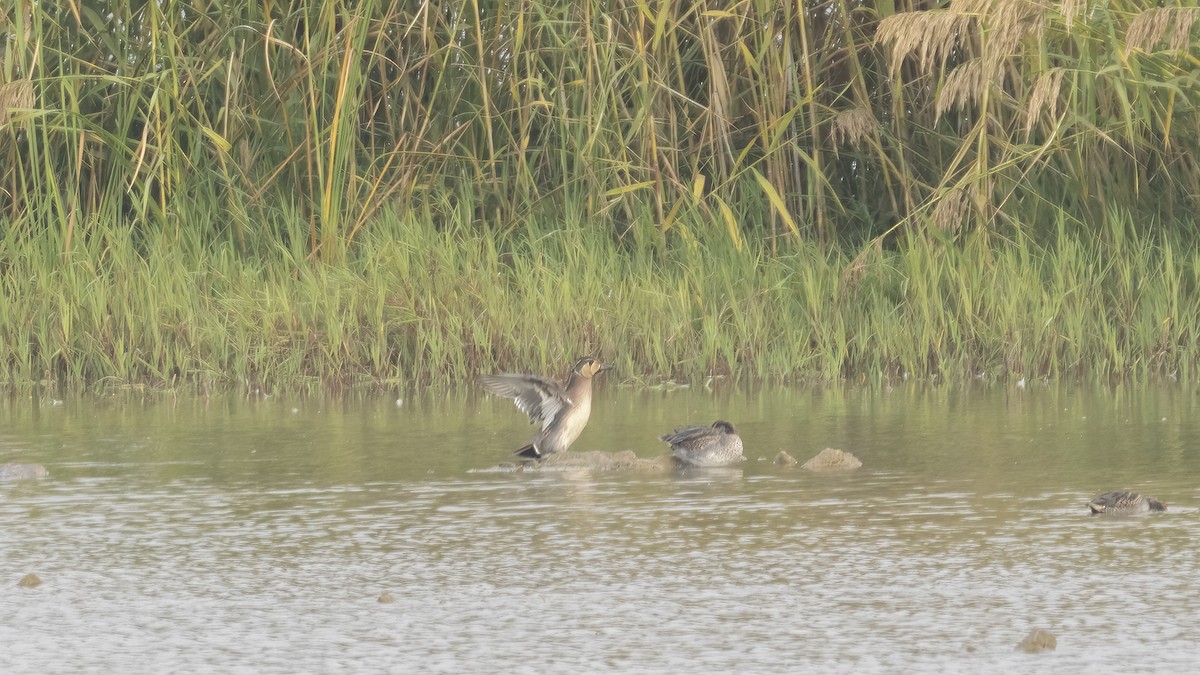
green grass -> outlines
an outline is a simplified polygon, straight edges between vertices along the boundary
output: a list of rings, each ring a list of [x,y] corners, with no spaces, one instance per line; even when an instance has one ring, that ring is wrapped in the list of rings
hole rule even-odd
[[[982,232],[957,237],[912,239],[856,259],[812,245],[792,244],[772,255],[751,242],[739,249],[721,235],[723,221],[688,217],[671,239],[666,257],[579,221],[584,209],[568,206],[556,218],[532,218],[511,231],[484,229],[431,212],[379,215],[336,265],[309,260],[305,224],[283,212],[269,226],[281,235],[242,249],[230,241],[200,241],[202,227],[82,229],[75,246],[65,255],[50,235],[8,236],[0,241],[0,276],[6,301],[0,305],[0,382],[13,389],[40,384],[70,388],[141,386],[170,389],[243,388],[270,392],[368,387],[395,389],[466,384],[476,374],[497,369],[558,373],[576,356],[591,352],[618,363],[621,378],[651,383],[667,378],[701,379],[711,375],[796,381],[880,383],[906,377],[954,382],[986,374],[988,378],[1191,378],[1200,357],[1200,249],[1164,228],[1134,228],[1128,216],[1114,211],[1102,236],[1080,236],[1063,223],[1045,245],[1026,238],[1007,240]]]

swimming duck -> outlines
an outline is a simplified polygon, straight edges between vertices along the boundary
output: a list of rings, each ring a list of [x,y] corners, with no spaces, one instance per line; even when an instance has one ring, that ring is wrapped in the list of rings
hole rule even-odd
[[[593,377],[614,367],[589,356],[578,359],[564,385],[550,379],[528,374],[496,374],[480,376],[479,381],[488,392],[513,399],[517,407],[528,415],[531,424],[540,424],[541,428],[530,443],[516,450],[515,454],[525,457],[538,458],[564,451],[577,439],[589,420]]]
[[[1131,491],[1114,491],[1101,494],[1092,499],[1087,505],[1093,514],[1125,515],[1152,512],[1162,512],[1166,510],[1165,504],[1157,499]]]
[[[733,425],[727,421],[718,420],[710,426],[692,426],[676,430],[672,433],[661,436],[661,440],[671,445],[673,457],[683,464],[702,467],[711,467],[724,466],[745,460],[742,442]]]

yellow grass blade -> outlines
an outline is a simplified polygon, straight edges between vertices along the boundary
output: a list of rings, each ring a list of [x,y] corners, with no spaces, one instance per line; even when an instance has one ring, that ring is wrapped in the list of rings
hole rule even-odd
[[[773,207],[794,235],[800,236],[798,228],[787,209],[784,201],[774,187],[760,172],[755,169],[751,168],[751,171]]]
[[[605,197],[613,197],[622,195],[649,187],[654,186],[654,181],[645,181],[637,183],[618,187],[610,190],[605,193]]]
[[[713,195],[713,199],[717,202],[718,207],[725,221],[730,238],[738,251],[742,251],[742,241],[738,224],[731,210],[725,202],[718,195]]]

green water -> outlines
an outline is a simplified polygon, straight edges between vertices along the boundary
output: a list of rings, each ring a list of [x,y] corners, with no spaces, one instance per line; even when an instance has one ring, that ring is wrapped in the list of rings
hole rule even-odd
[[[1120,665],[1131,671],[1182,672],[1200,658],[1198,563],[1200,559],[1200,417],[1195,393],[1175,385],[1145,389],[987,385],[959,389],[905,385],[890,390],[694,388],[657,393],[610,384],[597,391],[591,424],[573,449],[664,454],[656,436],[681,425],[730,419],[743,435],[749,462],[720,470],[646,473],[514,473],[492,470],[533,432],[509,401],[478,396],[318,400],[150,398],[8,399],[0,404],[0,462],[43,463],[50,477],[0,484],[0,672],[680,672],[1067,672]],[[1166,514],[1124,519],[1089,518],[1085,502],[1101,490],[1136,488],[1168,502]],[[819,475],[770,461],[783,449],[803,462],[826,446],[853,452],[865,465],[849,475]],[[1058,650],[1035,656],[1013,650],[1035,626],[1057,634]],[[28,571],[44,579],[36,589],[15,586]],[[386,590],[396,602],[375,601]]]

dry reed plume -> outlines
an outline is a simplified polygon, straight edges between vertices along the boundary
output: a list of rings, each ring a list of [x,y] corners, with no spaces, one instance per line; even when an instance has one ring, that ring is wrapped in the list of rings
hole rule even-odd
[[[35,101],[32,81],[25,79],[18,79],[0,86],[0,126],[7,124],[11,118],[13,110],[30,109],[34,107]]]
[[[1145,10],[1134,17],[1129,26],[1126,36],[1126,56],[1135,50],[1153,51],[1160,42],[1166,38],[1168,42],[1168,50],[1179,51],[1186,49],[1192,41],[1191,35],[1192,27],[1200,17],[1200,8],[1160,7]]]

